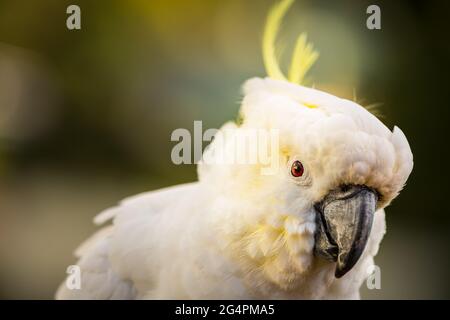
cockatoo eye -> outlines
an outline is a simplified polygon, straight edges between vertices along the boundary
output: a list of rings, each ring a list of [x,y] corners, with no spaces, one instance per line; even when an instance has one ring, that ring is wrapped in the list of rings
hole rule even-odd
[[[301,162],[297,160],[293,162],[291,168],[291,173],[293,177],[299,177],[303,176],[304,172],[304,168]]]

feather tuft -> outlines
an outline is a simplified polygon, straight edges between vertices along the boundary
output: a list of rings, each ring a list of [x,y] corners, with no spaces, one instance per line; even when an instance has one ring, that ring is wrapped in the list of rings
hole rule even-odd
[[[294,0],[282,0],[274,5],[271,9],[268,14],[264,31],[262,50],[263,48],[263,59],[267,74],[271,78],[279,80],[284,80],[299,84],[301,85],[307,72],[319,57],[318,51],[314,50],[312,44],[307,42],[307,38],[306,33],[302,33],[298,38],[293,52],[288,78],[283,73],[280,68],[276,55],[276,39],[282,20],[290,6],[293,4]]]

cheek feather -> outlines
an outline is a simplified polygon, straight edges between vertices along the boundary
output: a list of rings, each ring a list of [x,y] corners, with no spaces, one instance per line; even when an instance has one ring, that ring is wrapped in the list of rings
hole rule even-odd
[[[262,221],[258,224],[248,227],[244,234],[237,235],[233,247],[233,255],[238,262],[243,266],[243,270],[254,270],[248,277],[257,282],[259,278],[269,279],[272,284],[285,289],[293,288],[296,284],[296,280],[300,279],[310,269],[313,257],[314,239],[314,233],[316,228],[313,215],[306,215],[301,217],[297,217],[292,215],[269,214],[266,220]]]

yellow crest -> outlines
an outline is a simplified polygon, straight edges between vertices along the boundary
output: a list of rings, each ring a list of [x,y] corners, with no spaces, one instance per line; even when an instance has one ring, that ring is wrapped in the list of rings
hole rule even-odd
[[[306,33],[303,33],[298,37],[292,57],[287,79],[280,68],[276,57],[275,44],[277,34],[282,20],[287,11],[294,1],[295,0],[282,0],[274,5],[270,10],[267,17],[263,38],[263,57],[264,63],[268,76],[274,79],[285,80],[295,83],[301,84],[307,72],[317,59],[319,55],[317,51],[314,50],[312,44],[307,42]]]

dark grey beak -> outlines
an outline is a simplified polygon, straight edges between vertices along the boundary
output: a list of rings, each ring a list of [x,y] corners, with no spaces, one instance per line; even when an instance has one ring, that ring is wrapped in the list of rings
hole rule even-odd
[[[320,202],[315,205],[317,213],[317,222],[318,228],[315,238],[315,254],[320,256],[330,261],[336,262],[335,278],[339,278],[346,274],[358,261],[364,250],[371,230],[378,197],[375,191],[365,186],[357,185],[346,185],[332,191]]]

